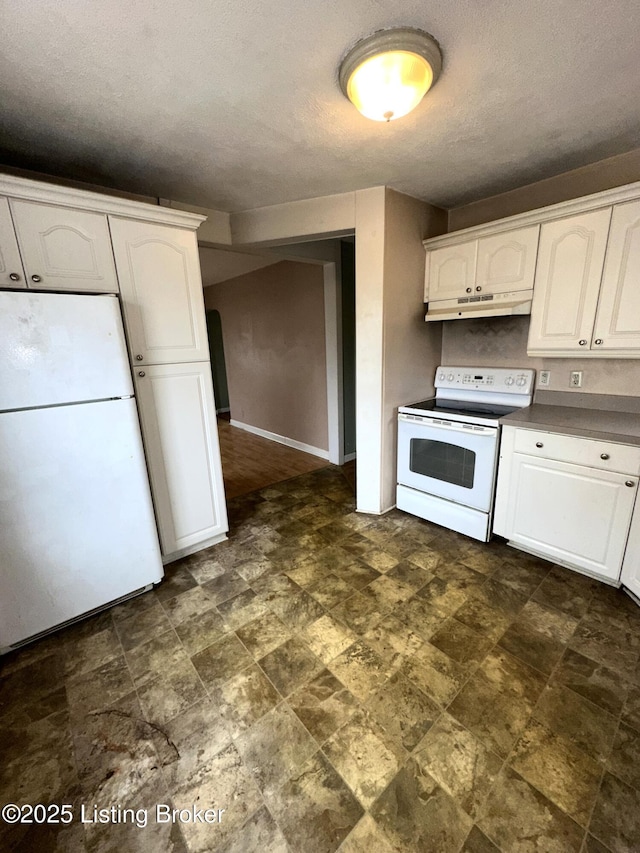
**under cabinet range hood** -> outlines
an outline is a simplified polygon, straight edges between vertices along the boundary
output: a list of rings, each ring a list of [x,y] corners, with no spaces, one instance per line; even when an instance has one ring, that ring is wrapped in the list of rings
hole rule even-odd
[[[440,300],[425,302],[425,322],[434,321],[521,315],[527,315],[531,313],[533,289],[511,292],[462,297],[456,299]]]

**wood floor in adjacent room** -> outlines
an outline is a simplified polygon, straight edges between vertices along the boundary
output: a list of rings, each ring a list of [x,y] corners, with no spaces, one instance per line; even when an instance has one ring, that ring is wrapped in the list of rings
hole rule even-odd
[[[281,444],[232,426],[227,419],[218,417],[218,425],[225,491],[228,500],[257,490],[278,482],[328,466],[328,461],[315,456]]]

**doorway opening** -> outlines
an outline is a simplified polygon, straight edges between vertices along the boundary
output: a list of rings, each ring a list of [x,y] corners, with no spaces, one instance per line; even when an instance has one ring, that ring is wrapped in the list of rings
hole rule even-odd
[[[260,255],[201,247],[201,256],[209,338],[225,489],[228,499],[333,463],[339,446],[340,461],[355,451],[355,334],[355,290],[354,249],[353,240],[344,247],[337,241],[325,241],[324,255],[329,242],[333,244],[330,257],[314,258],[309,245],[281,247]],[[341,288],[341,269],[345,266],[348,286]],[[324,438],[319,427],[324,421]]]
[[[206,310],[206,320],[215,400],[216,414],[219,419],[230,420],[229,396],[224,346],[220,313],[217,309]]]

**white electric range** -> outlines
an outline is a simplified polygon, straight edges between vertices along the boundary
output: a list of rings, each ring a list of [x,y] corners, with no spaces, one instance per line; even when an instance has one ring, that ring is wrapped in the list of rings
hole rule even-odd
[[[431,399],[398,408],[397,508],[484,542],[490,539],[499,444],[499,418],[531,404],[535,371],[528,369],[450,367],[442,366],[437,369],[435,381],[436,395]]]

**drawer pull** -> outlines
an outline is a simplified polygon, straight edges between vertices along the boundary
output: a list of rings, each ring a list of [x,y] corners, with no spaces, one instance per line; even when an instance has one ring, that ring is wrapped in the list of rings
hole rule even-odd
[[[471,293],[472,292],[472,288],[471,287],[467,287],[466,290],[467,293]]]
[[[42,279],[40,275],[34,274],[31,277],[32,281],[36,283],[38,283],[42,281]]]
[[[579,340],[579,345],[582,346],[586,346],[587,342],[587,340],[586,339],[583,339]]]
[[[16,282],[20,280],[20,275],[16,273],[10,273],[8,278],[12,281]]]
[[[141,370],[137,372],[139,377],[144,377],[146,375],[145,371]]]
[[[599,457],[603,460],[608,460],[610,457],[611,456],[607,453],[602,453]]]
[[[635,485],[634,481],[631,480],[627,480],[624,484],[628,487],[632,487]]]
[[[604,340],[599,338],[595,340],[595,344],[598,345],[602,345]]]
[[[541,442],[536,442],[536,445],[534,445],[538,448],[542,448],[543,447],[543,443]]]

